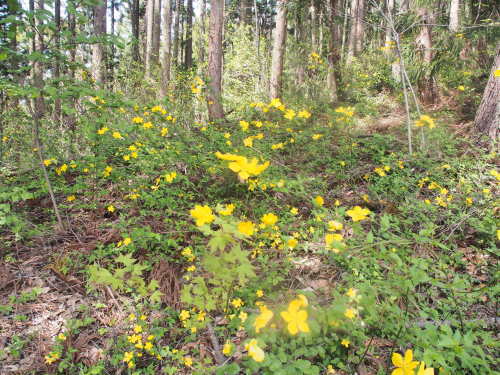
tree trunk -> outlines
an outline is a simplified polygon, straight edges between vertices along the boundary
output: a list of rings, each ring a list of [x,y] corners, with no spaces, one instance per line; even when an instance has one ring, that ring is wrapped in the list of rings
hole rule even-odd
[[[449,26],[449,30],[454,33],[458,32],[460,25],[460,0],[451,0],[450,11]]]
[[[423,61],[427,67],[431,64],[433,57],[432,30],[435,19],[433,12],[427,8],[421,8],[416,11],[421,18],[423,24],[420,32],[416,40],[417,45],[423,50]],[[434,103],[436,98],[436,92],[434,78],[427,73],[419,83],[420,91],[422,95],[422,99],[425,103],[430,104]]]
[[[330,95],[331,102],[334,103],[338,101],[337,79],[335,75],[336,68],[336,64],[338,63],[340,52],[339,54],[338,35],[338,29],[335,23],[335,18],[337,14],[338,4],[338,0],[330,0],[329,22],[330,36],[329,42],[328,67],[328,71],[327,82]]]
[[[489,77],[488,82],[484,91],[480,105],[477,111],[474,123],[475,129],[479,136],[484,137],[489,137],[491,142],[497,142],[498,140],[500,121],[500,77],[496,76],[496,72],[500,69],[500,47],[497,47],[497,52]]]
[[[311,42],[312,50],[317,53],[317,33],[316,35],[317,29],[317,11],[316,2],[315,0],[311,0],[310,6],[311,24],[310,30],[311,36]]]
[[[363,49],[365,33],[365,25],[364,20],[366,7],[365,0],[358,0],[358,4],[356,16],[356,27],[355,50],[355,56],[361,53]]]
[[[206,27],[206,11],[207,0],[202,0],[201,19],[201,34],[199,40],[199,62],[201,63],[205,62],[205,49]]]
[[[352,59],[356,54],[356,49],[357,43],[356,39],[357,35],[357,25],[358,17],[357,19],[358,10],[358,6],[359,0],[352,0],[350,10],[350,28],[348,42],[348,51],[347,55],[348,61]]]
[[[193,0],[187,0],[187,9],[186,32],[185,55],[184,62],[186,69],[191,69],[193,64],[193,35],[192,31],[193,27]]]
[[[282,94],[282,78],[284,58],[286,44],[287,24],[287,0],[280,0],[277,4],[278,9],[276,19],[276,26],[274,32],[274,37],[272,55],[272,60],[270,84],[270,95],[271,99],[276,98],[280,98]]]
[[[296,82],[299,89],[304,84],[305,80],[306,70],[305,72],[307,54],[304,48],[305,40],[304,42],[305,37],[303,16],[303,12],[299,10],[296,19],[296,39],[298,47],[298,56],[299,60],[296,72]]]
[[[164,97],[167,95],[169,80],[170,81],[171,53],[171,29],[172,13],[171,0],[163,0],[162,21],[163,38],[161,52],[160,50],[161,70],[161,86],[160,88],[161,96]]]
[[[145,75],[147,79],[151,79],[151,69],[153,57],[152,58],[153,50],[153,43],[154,21],[154,4],[155,0],[147,0],[146,11],[146,40],[145,63]]]
[[[211,7],[209,33],[208,64],[208,73],[210,81],[208,85],[209,90],[207,100],[209,117],[210,121],[223,118],[224,116],[223,107],[221,101],[222,60],[223,56],[222,45],[222,38],[224,22],[224,0],[211,0]]]
[[[157,65],[159,61],[160,42],[161,32],[161,12],[162,0],[155,0],[154,5],[154,17],[153,34],[152,59],[152,63]]]
[[[392,45],[393,38],[391,24],[390,26],[389,21],[386,21],[385,26],[385,43],[384,47],[387,47],[384,51],[386,55],[386,56],[390,57],[393,56]],[[395,1],[393,0],[387,0],[386,3],[386,8],[387,16],[389,19],[393,19],[394,13],[394,9]]]
[[[132,43],[132,60],[138,64],[140,63],[139,40],[140,40],[139,35],[139,0],[132,0],[130,16],[131,18],[131,30],[133,39]]]
[[[54,5],[54,14],[56,30],[55,35],[56,56],[55,60],[54,73],[54,78],[56,87],[59,87],[60,71],[61,66],[59,54],[61,53],[60,44],[61,22],[61,0],[55,0]],[[61,99],[56,96],[54,107],[54,120],[56,124],[60,124],[61,120]],[[59,92],[56,93],[59,97]]]
[[[250,25],[252,22],[252,0],[240,0],[240,11],[239,9],[240,17],[240,23],[247,25]]]
[[[98,84],[102,86],[105,82],[105,54],[103,42],[99,42],[92,45],[92,73],[94,81]],[[103,37],[106,33],[106,18],[107,0],[101,0],[101,4],[94,6],[93,10],[94,14],[94,35],[98,37]]]
[[[180,35],[179,37],[180,21],[181,14],[180,12],[181,4],[181,0],[176,0],[175,6],[175,10],[174,31],[173,29],[174,35],[174,39],[173,50],[172,59],[174,64],[177,65],[178,61],[179,47]]]

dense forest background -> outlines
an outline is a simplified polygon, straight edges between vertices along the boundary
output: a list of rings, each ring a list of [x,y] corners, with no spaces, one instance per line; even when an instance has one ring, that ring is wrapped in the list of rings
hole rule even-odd
[[[498,374],[498,244],[500,240],[498,200],[498,133],[500,121],[500,6],[494,0],[2,0],[0,8],[0,374],[389,374],[393,375]]]

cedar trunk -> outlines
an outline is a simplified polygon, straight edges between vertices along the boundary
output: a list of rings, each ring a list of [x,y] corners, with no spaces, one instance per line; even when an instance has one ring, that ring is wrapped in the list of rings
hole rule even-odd
[[[171,25],[172,13],[171,0],[163,0],[163,4],[162,25],[163,34],[162,47],[160,52],[161,72],[161,89],[160,87],[161,96],[164,97],[167,95],[169,81],[170,81],[171,53]]]
[[[187,0],[187,11],[186,32],[185,55],[184,62],[186,69],[190,69],[193,64],[193,41],[192,37],[193,33],[192,34],[193,24],[193,0]]]
[[[209,31],[208,64],[208,73],[210,81],[208,85],[209,90],[207,99],[209,119],[212,120],[219,119],[224,117],[223,107],[221,101],[222,60],[222,44],[224,4],[224,0],[211,0],[211,7]]]
[[[272,56],[272,62],[270,84],[270,95],[271,99],[276,98],[280,98],[282,94],[282,80],[283,66],[286,42],[287,26],[287,0],[280,0],[277,5],[278,7],[276,22],[276,26],[274,32],[274,38]]]
[[[92,45],[92,72],[94,81],[99,85],[104,84],[105,80],[105,57],[104,46],[102,42],[99,42]],[[94,6],[93,12],[94,10],[94,35],[98,37],[103,37],[106,33],[106,18],[107,0],[101,0],[101,4]]]
[[[500,77],[495,76],[495,72],[500,68],[500,47],[498,47],[496,56],[490,73],[488,82],[484,91],[482,99],[474,121],[475,129],[479,136],[483,137],[486,136],[493,142],[497,142],[500,123]]]

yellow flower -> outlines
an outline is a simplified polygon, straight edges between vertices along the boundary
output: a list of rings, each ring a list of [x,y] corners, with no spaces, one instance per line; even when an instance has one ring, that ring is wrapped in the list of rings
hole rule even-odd
[[[132,313],[129,315],[129,320],[132,321],[136,319],[136,315]]]
[[[292,237],[293,238],[291,238],[287,241],[287,245],[290,249],[294,249],[297,245],[298,243],[297,239],[296,239]]]
[[[134,117],[132,120],[132,122],[138,124],[143,123],[143,118],[139,117]]]
[[[272,213],[268,213],[264,215],[263,215],[261,219],[262,223],[267,226],[272,226],[278,221],[278,217]]]
[[[420,127],[427,126],[431,129],[435,127],[435,123],[433,119],[430,116],[426,115],[421,115],[419,119],[415,122],[415,126]]]
[[[421,361],[420,364],[419,368],[417,372],[417,375],[434,375],[434,369],[432,368],[425,368],[425,362]]]
[[[235,308],[239,308],[243,306],[244,304],[244,302],[240,299],[242,298],[236,298],[231,301],[231,306],[232,304]]]
[[[113,132],[112,136],[114,137],[112,138],[119,139],[123,139],[122,134],[121,136],[120,132],[114,131],[116,132]]]
[[[75,195],[71,195],[67,197],[67,201],[70,202],[74,201],[76,198],[76,196]]]
[[[233,204],[226,204],[224,208],[220,208],[218,211],[218,213],[224,216],[228,216],[232,214],[235,208],[235,205]]]
[[[350,341],[346,339],[344,339],[341,341],[341,345],[346,346],[344,347],[348,348],[350,344]]]
[[[263,164],[258,164],[257,158],[253,158],[250,162],[246,157],[230,154],[223,154],[217,151],[215,154],[217,158],[230,162],[228,165],[229,169],[238,174],[238,177],[243,181],[247,180],[251,176],[256,176],[260,174],[267,169],[270,163],[268,161]]]
[[[490,174],[495,177],[497,181],[500,181],[500,173],[493,169],[493,170],[490,171]]]
[[[314,198],[314,203],[318,206],[320,207],[323,206],[324,202],[324,199],[320,196],[318,196]]]
[[[299,111],[297,116],[300,118],[302,118],[307,119],[311,117],[311,113],[306,110],[302,110],[300,111]]]
[[[136,324],[133,329],[134,329],[134,332],[137,333],[141,333],[143,329],[142,330],[142,326],[141,326],[137,324]]]
[[[300,310],[301,304],[297,302],[300,300],[293,300],[289,305],[288,309],[280,313],[281,317],[287,322],[287,328],[290,334],[295,335],[299,332],[307,333],[311,331],[310,330],[307,322],[308,314],[306,310]]]
[[[334,242],[338,242],[342,241],[343,237],[341,234],[333,233],[329,233],[325,235],[325,242],[328,247]]]
[[[313,140],[318,140],[323,137],[323,134],[313,134],[312,137]]]
[[[150,122],[147,122],[143,124],[143,128],[146,129],[152,128],[153,126],[154,125]]]
[[[199,205],[195,205],[195,208],[190,210],[190,214],[195,220],[198,227],[212,222],[215,218],[212,211],[210,207],[206,205],[204,206]]]
[[[473,201],[473,199],[469,197],[467,197],[466,200],[466,205],[468,206],[472,205]]]
[[[343,224],[336,221],[329,221],[328,224],[328,230],[331,231],[335,231],[342,230],[343,228]]]
[[[355,318],[356,314],[357,313],[355,309],[351,308],[348,308],[344,313],[344,314],[347,318],[352,320],[353,319]]]
[[[184,310],[183,309],[179,315],[179,319],[182,321],[186,320],[190,318],[190,314],[189,311],[185,310]]]
[[[129,363],[127,362],[129,362],[133,359],[134,353],[132,352],[126,352],[124,353],[123,362]]]
[[[191,367],[193,363],[193,359],[189,356],[187,356],[183,358],[183,362],[185,366],[190,367]]]
[[[106,133],[109,129],[108,127],[103,127],[101,128],[96,132],[100,135],[102,135]]]
[[[257,290],[256,292],[256,296],[259,298],[263,297],[264,293],[262,290]]]
[[[256,339],[252,339],[245,345],[245,349],[248,351],[248,355],[254,360],[257,362],[262,362],[264,359],[265,355],[263,351],[258,345],[258,343]]]
[[[45,356],[45,361],[47,364],[51,364],[56,361],[60,358],[60,354],[56,352],[52,352]]]
[[[144,349],[148,351],[151,351],[153,347],[153,344],[150,342],[146,342],[145,346],[144,344]]]
[[[413,355],[412,350],[408,350],[405,352],[404,359],[401,354],[397,353],[393,353],[392,358],[392,362],[396,369],[392,371],[391,375],[414,375],[414,370],[419,363],[413,360]]]
[[[228,342],[226,342],[223,347],[223,351],[222,349],[223,354],[227,356],[231,355],[232,351],[233,351],[233,347],[232,343]]]
[[[243,131],[246,132],[248,129],[250,124],[246,121],[243,121],[243,120],[239,122],[239,124]]]
[[[111,212],[111,213],[115,211],[115,207],[113,205],[109,205],[108,207],[107,205],[107,211]]]
[[[253,235],[255,229],[254,224],[253,222],[249,221],[243,221],[238,223],[238,231],[243,234],[247,236],[249,236]]]
[[[259,306],[260,313],[256,318],[254,324],[254,326],[256,333],[259,333],[262,328],[264,328],[273,317],[274,315],[275,314],[264,305],[260,305],[262,306]]]
[[[355,206],[354,208],[346,211],[347,215],[351,217],[354,222],[365,220],[371,212],[370,210],[366,208],[362,208],[359,206]]]
[[[352,299],[354,299],[357,295],[357,290],[352,288],[350,288],[346,293],[346,295]]]
[[[123,241],[123,245],[125,246],[129,245],[132,241],[133,240],[129,237],[125,238]]]
[[[293,206],[290,210],[290,213],[293,215],[297,215],[298,213],[298,208],[294,207]]]
[[[286,111],[284,115],[284,119],[285,118],[289,120],[293,120],[293,119],[296,115],[295,111],[291,109],[290,109],[286,110]]]
[[[466,86],[460,85],[456,88],[460,91],[465,91],[465,87]]]
[[[239,319],[243,322],[245,322],[247,320],[248,316],[249,315],[245,312],[243,311],[242,310],[238,316]]]
[[[67,337],[66,336],[64,333],[61,333],[57,336],[58,340],[63,341],[65,341]]]

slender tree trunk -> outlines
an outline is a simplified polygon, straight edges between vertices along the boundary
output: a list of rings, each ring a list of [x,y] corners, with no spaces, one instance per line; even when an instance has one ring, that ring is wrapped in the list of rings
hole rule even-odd
[[[338,98],[337,81],[335,74],[336,68],[336,64],[338,63],[339,57],[338,33],[338,29],[335,23],[335,17],[337,14],[338,0],[330,0],[329,22],[330,36],[329,42],[328,65],[328,72],[327,81],[328,87],[330,94],[330,98],[333,103],[337,102]]]
[[[171,31],[172,11],[171,0],[163,0],[162,28],[163,32],[163,38],[161,52],[160,50],[161,70],[162,73],[161,76],[162,79],[160,91],[163,98],[167,95],[170,78],[171,58]]]
[[[279,0],[277,4],[278,9],[276,19],[276,26],[274,32],[274,37],[272,55],[272,62],[270,84],[270,98],[280,98],[282,94],[282,78],[284,58],[286,44],[287,24],[287,0]]]
[[[500,69],[500,45],[497,49],[496,55],[489,77],[488,82],[484,91],[480,105],[477,111],[474,123],[477,134],[482,137],[489,137],[491,142],[498,142],[500,122],[500,77],[496,76],[496,72]]]
[[[153,30],[152,63],[157,65],[159,61],[160,42],[161,32],[161,12],[162,0],[154,0],[154,21]]]
[[[180,11],[181,7],[181,0],[176,0],[175,11],[174,32],[174,39],[173,50],[172,59],[175,65],[179,64],[178,63],[179,48],[180,40],[181,39],[179,34],[180,24],[180,19],[181,15]]]
[[[355,56],[361,53],[363,49],[365,33],[365,25],[364,20],[366,7],[365,0],[358,0],[358,4],[356,18],[356,27],[355,50]]]
[[[348,61],[352,59],[356,54],[356,47],[358,44],[356,39],[357,37],[357,33],[358,25],[357,27],[358,18],[358,14],[359,0],[352,0],[350,10],[350,27],[348,43]]]
[[[252,22],[252,0],[240,0],[240,8],[239,12],[240,16],[240,22],[241,24],[250,25]]]
[[[206,15],[207,9],[206,11],[207,0],[202,0],[201,19],[201,34],[199,40],[199,62],[202,63],[205,61],[205,55],[206,51],[205,51],[206,29]]]
[[[315,0],[311,0],[310,7],[311,25],[310,29],[311,37],[311,42],[312,50],[316,52],[317,52],[317,33],[316,35],[317,29],[317,11],[316,2]]]
[[[92,45],[92,73],[94,81],[98,84],[102,86],[105,82],[105,54],[103,42],[99,42]],[[94,35],[98,37],[103,37],[106,33],[106,18],[107,0],[100,0],[100,4],[93,7],[94,15]]]
[[[135,63],[140,64],[140,58],[139,43],[140,39],[139,34],[139,0],[132,0],[131,5],[131,10],[130,14],[131,22],[131,30],[133,39],[132,43],[132,58]]]
[[[393,55],[392,48],[392,43],[393,39],[392,35],[392,31],[388,22],[386,22],[385,27],[385,54],[389,57]],[[391,20],[394,14],[394,4],[395,6],[394,0],[386,0],[386,8],[387,16],[391,18]]]
[[[193,64],[193,24],[193,0],[187,0],[187,9],[186,32],[185,56],[184,62],[186,69],[191,69]]]
[[[207,99],[209,119],[212,120],[223,118],[224,114],[221,99],[222,61],[223,56],[222,45],[222,38],[224,22],[224,0],[211,0],[210,29],[209,33],[208,68],[208,73],[210,81],[208,85],[209,91]]]
[[[419,34],[416,41],[417,45],[423,50],[423,61],[427,67],[431,64],[433,57],[432,32],[433,24],[436,21],[432,10],[425,8],[419,8],[417,11],[423,23]],[[426,74],[419,84],[423,101],[430,104],[435,102],[436,93],[434,81],[434,77]]]
[[[146,40],[145,63],[145,74],[147,79],[151,79],[151,71],[153,58],[152,53],[153,55],[153,43],[154,21],[154,4],[155,0],[147,0],[146,11]]]
[[[449,25],[449,29],[450,31],[455,33],[459,31],[460,25],[460,0],[451,0],[450,10]]]
[[[56,56],[55,60],[54,73],[54,77],[56,86],[59,87],[60,71],[61,67],[59,54],[61,53],[60,45],[61,23],[61,13],[60,15],[61,7],[61,0],[55,0],[54,5],[54,14],[56,30],[55,35]],[[54,121],[59,125],[61,121],[61,99],[58,97],[55,99],[54,110]],[[59,92],[56,93],[59,97]]]
[[[305,81],[305,76],[306,70],[305,72],[306,63],[305,59],[307,56],[306,52],[304,48],[305,38],[304,25],[303,16],[303,12],[299,11],[297,12],[296,25],[296,30],[298,50],[298,55],[299,61],[296,72],[297,77],[296,78],[296,82],[299,89],[302,87]]]

